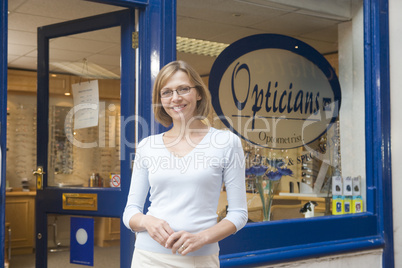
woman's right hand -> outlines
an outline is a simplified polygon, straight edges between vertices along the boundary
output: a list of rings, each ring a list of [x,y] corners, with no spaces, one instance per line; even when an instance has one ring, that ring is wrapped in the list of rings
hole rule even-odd
[[[163,220],[149,215],[143,215],[140,225],[144,227],[152,238],[160,244],[165,247],[167,240],[174,232],[166,221]]]

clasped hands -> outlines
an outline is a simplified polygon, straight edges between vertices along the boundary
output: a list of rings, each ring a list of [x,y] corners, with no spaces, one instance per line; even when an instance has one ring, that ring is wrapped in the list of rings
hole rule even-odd
[[[166,248],[171,249],[173,254],[180,253],[178,254],[184,255],[197,250],[201,248],[205,244],[204,239],[201,234],[192,234],[186,231],[182,231],[174,232],[167,222],[149,215],[146,215],[143,223],[147,231],[152,238],[160,244]]]

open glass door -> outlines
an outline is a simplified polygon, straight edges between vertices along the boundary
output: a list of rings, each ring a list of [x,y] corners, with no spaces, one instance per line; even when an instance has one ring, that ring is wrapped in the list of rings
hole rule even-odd
[[[134,30],[134,10],[123,10],[115,12],[42,27],[38,29],[37,167],[35,173],[37,181],[36,216],[36,267],[52,267],[50,259],[56,259],[59,266],[67,267],[63,262],[106,267],[127,267],[130,261],[134,236],[125,228],[121,228],[121,217],[125,204],[130,182],[131,167],[130,160],[134,153],[134,139],[135,69],[135,52],[132,45],[132,38]],[[66,59],[58,55],[58,49],[69,48],[79,52],[81,42],[92,42],[93,52],[101,50],[112,56],[120,55],[118,63],[112,61],[114,57],[98,56],[79,59]],[[89,245],[88,254],[96,257],[83,260],[73,252],[77,243],[81,245]],[[55,253],[70,251],[69,259]],[[90,228],[85,227],[89,221]]]

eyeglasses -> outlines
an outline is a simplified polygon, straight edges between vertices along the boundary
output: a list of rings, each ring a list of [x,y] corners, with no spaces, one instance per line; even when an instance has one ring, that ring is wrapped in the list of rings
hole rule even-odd
[[[176,89],[176,90],[167,89],[161,92],[161,98],[169,98],[173,96],[174,91],[176,91],[177,94],[181,96],[184,95],[189,94],[191,90],[191,88],[195,88],[197,87],[184,86],[186,87],[181,87]]]

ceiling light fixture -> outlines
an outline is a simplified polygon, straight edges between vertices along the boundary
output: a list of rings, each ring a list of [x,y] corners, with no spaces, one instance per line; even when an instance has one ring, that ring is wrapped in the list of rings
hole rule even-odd
[[[177,41],[176,48],[178,52],[181,52],[193,54],[213,57],[217,57],[225,48],[229,46],[229,44],[227,44],[215,42],[203,40],[189,38],[183,37],[177,37]]]
[[[205,56],[216,57],[227,47],[230,45],[228,44],[222,43],[203,40],[176,36],[176,51],[181,52]],[[134,49],[138,48],[139,38],[138,33],[133,33],[132,40],[132,46]]]

